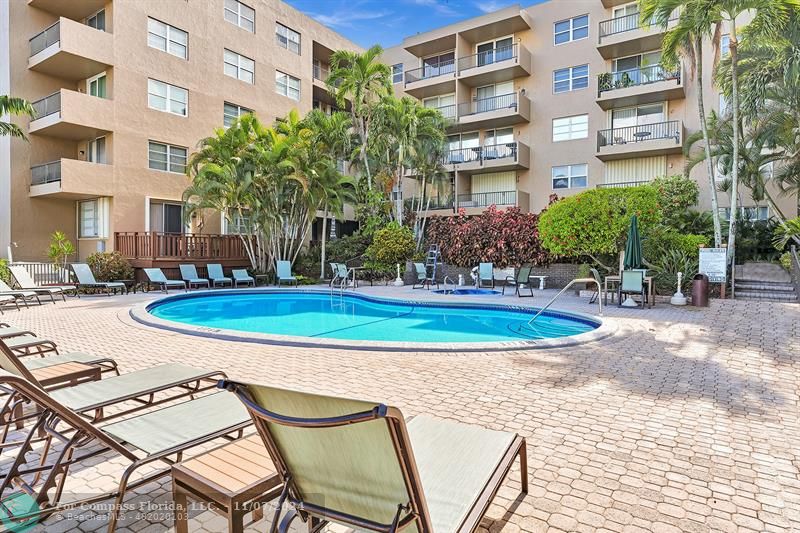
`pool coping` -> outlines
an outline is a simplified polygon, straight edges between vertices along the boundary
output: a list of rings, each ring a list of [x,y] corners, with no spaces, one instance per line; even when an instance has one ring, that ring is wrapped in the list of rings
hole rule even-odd
[[[593,342],[613,335],[617,330],[617,324],[604,318],[579,312],[559,310],[545,311],[545,315],[561,315],[598,325],[595,329],[577,335],[554,338],[511,341],[426,343],[422,342],[401,342],[362,340],[351,340],[270,334],[191,325],[159,318],[149,313],[149,308],[164,302],[203,296],[234,294],[279,294],[294,292],[330,295],[330,290],[304,289],[237,288],[232,289],[197,290],[164,296],[155,300],[134,305],[129,312],[132,319],[141,324],[169,331],[208,338],[238,342],[316,348],[398,352],[403,351],[446,352],[489,352],[560,348]],[[342,296],[379,303],[386,302],[428,307],[447,307],[507,310],[535,314],[540,308],[535,307],[475,302],[437,302],[380,296],[374,296],[353,292],[345,292]]]

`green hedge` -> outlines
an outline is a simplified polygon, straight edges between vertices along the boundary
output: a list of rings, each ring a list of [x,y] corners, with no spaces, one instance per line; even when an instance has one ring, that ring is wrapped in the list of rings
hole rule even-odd
[[[688,256],[695,258],[699,256],[699,250],[700,246],[709,246],[710,240],[705,235],[686,234],[680,233],[675,230],[661,226],[650,229],[644,236],[642,242],[644,259],[649,262],[653,263],[657,261],[670,250],[676,250]]]

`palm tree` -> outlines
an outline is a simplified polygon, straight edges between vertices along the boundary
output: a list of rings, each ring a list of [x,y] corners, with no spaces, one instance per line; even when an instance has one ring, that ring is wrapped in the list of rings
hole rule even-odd
[[[703,79],[703,43],[710,36],[713,48],[718,50],[720,31],[719,21],[711,18],[714,11],[710,8],[714,0],[639,0],[641,20],[667,29],[676,9],[680,9],[679,19],[671,29],[667,30],[662,43],[662,63],[665,69],[673,69],[679,66],[681,56],[690,63],[692,74],[697,78],[697,102],[705,153],[706,170],[711,199],[711,210],[713,222],[715,247],[721,247],[722,237],[715,177],[715,164],[711,151],[704,102]]]
[[[332,55],[330,64],[331,72],[327,82],[329,92],[334,95],[340,108],[345,109],[349,100],[350,107],[360,144],[360,157],[366,176],[368,189],[372,189],[372,176],[367,153],[370,131],[369,126],[373,105],[386,95],[391,93],[390,68],[377,60],[384,51],[378,44],[363,53],[341,50],[337,51]]]
[[[31,118],[35,118],[35,111],[32,105],[27,101],[23,99],[6,95],[0,95],[0,117],[7,115],[14,115],[18,116],[25,115]],[[8,136],[26,139],[26,136],[23,131],[18,125],[11,122],[0,121],[0,136]]]
[[[421,247],[431,201],[431,195],[426,193],[429,182],[438,192],[450,176],[444,168],[442,161],[445,151],[444,137],[437,137],[421,138],[420,144],[411,160],[411,165],[418,173],[420,182],[417,188],[420,196],[412,199],[412,210],[416,215],[414,219],[414,234],[418,251]]]

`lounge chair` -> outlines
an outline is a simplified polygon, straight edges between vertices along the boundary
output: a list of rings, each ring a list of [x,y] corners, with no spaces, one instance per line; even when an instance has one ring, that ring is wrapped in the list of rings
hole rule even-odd
[[[84,263],[74,263],[70,265],[78,281],[77,285],[77,289],[98,289],[102,290],[111,296],[112,292],[116,295],[117,291],[124,293],[126,289],[124,282],[98,282],[95,278],[89,266]]]
[[[206,288],[210,288],[210,283],[208,279],[200,278],[197,272],[195,265],[191,264],[181,264],[179,267],[182,280],[185,281],[189,289],[196,287],[206,286]]]
[[[427,271],[426,265],[422,263],[416,263],[415,261],[414,266],[416,277],[414,284],[412,285],[412,289],[421,288],[429,288],[434,284],[435,284],[438,290],[439,286],[438,282],[434,279],[428,276]]]
[[[84,418],[57,397],[61,393],[73,389],[63,389],[49,394],[21,376],[3,370],[0,374],[0,385],[13,389],[16,395],[34,403],[39,410],[34,427],[28,433],[16,458],[7,469],[0,492],[7,514],[12,506],[19,510],[10,517],[4,515],[3,520],[14,519],[16,524],[33,525],[66,506],[76,508],[106,499],[114,499],[107,531],[114,531],[123,509],[122,502],[128,490],[144,485],[169,474],[174,457],[216,439],[231,435],[241,436],[242,430],[252,423],[248,413],[233,395],[221,393],[211,394],[102,426]],[[102,452],[114,452],[130,463],[122,474],[117,488],[112,492],[69,501],[61,501],[70,466]],[[42,459],[53,463],[26,469],[26,455],[39,429],[48,427],[48,443],[57,438],[63,446],[52,460],[46,453]],[[19,482],[24,474],[36,470],[45,476],[42,484],[25,486],[26,491],[12,492],[15,482]],[[163,461],[165,468],[153,469],[132,481],[131,476],[146,464]],[[65,431],[63,425],[74,431]],[[85,384],[100,384],[104,381]]]
[[[495,287],[495,283],[493,271],[493,263],[480,263],[478,270],[477,287],[480,288],[484,286],[484,283],[489,283],[492,289]]]
[[[233,286],[233,282],[231,278],[225,276],[221,264],[207,264],[207,273],[212,285],[212,287],[229,285]]]
[[[4,314],[3,313],[3,307],[8,304],[12,304],[15,305],[16,309],[19,310],[19,305],[16,298],[10,295],[0,295],[0,315]]]
[[[43,295],[49,295],[52,301],[55,301],[54,297],[59,294],[65,302],[66,300],[65,295],[66,291],[73,291],[77,296],[77,288],[73,285],[65,285],[41,286],[37,285],[31,277],[28,271],[23,266],[10,266],[9,269],[17,284],[23,290],[30,290]]]
[[[18,336],[22,336],[26,335],[35,336],[35,335],[32,331],[12,326],[9,324],[4,322],[0,322],[0,339],[5,339],[14,337]]]
[[[37,304],[41,304],[41,301],[36,292],[27,290],[15,290],[8,286],[4,281],[0,280],[0,296],[12,296],[18,301],[24,303],[27,308],[28,303],[35,300]]]
[[[160,268],[144,268],[143,270],[147,278],[147,282],[148,286],[153,285],[166,293],[168,293],[169,288],[174,288],[188,290],[186,282],[181,280],[168,280]]]
[[[362,531],[412,531],[436,533],[470,532],[475,531],[516,458],[520,458],[521,492],[528,493],[526,440],[517,435],[425,416],[416,416],[407,423],[397,408],[365,401],[338,398],[224,380],[220,386],[234,393],[246,406],[284,483],[273,523],[277,523],[285,509],[279,531],[287,531],[296,515],[295,508],[321,522],[320,527],[327,521]]]
[[[239,287],[240,284],[247,286],[251,285],[255,288],[255,279],[247,273],[247,269],[232,269],[231,274],[232,272],[234,287]]]
[[[292,274],[291,269],[291,263],[288,261],[282,260],[284,261],[276,261],[276,273],[277,285],[280,286],[284,282],[291,284],[294,284],[296,288],[299,284],[299,283],[296,277]]]
[[[621,277],[617,292],[618,300],[618,306],[621,307],[623,302],[622,295],[629,294],[638,294],[641,298],[641,307],[644,308],[646,299],[646,293],[644,279],[644,271],[640,270],[623,270],[621,273]]]
[[[59,353],[55,342],[37,336],[31,332],[26,332],[25,334],[12,337],[0,338],[0,351],[7,351],[12,356],[19,359],[23,365],[29,369],[37,369],[69,362],[75,362],[100,366],[102,372],[112,372],[119,374],[116,362],[111,358],[83,352],[73,352]],[[5,328],[0,328],[1,332]],[[53,353],[57,355],[47,355]]]
[[[516,276],[507,276],[501,293],[504,294],[505,288],[510,285],[515,287],[515,294],[519,297],[534,297],[533,287],[530,281],[530,276],[533,268],[529,265],[524,265],[517,270]],[[524,295],[521,291],[522,289],[526,289],[530,291],[530,295]]]

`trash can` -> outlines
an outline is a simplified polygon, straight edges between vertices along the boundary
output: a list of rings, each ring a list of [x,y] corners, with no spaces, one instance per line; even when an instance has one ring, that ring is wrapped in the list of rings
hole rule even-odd
[[[709,279],[705,274],[699,273],[694,276],[692,286],[692,305],[699,307],[707,307],[709,304]]]

